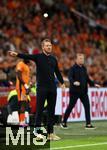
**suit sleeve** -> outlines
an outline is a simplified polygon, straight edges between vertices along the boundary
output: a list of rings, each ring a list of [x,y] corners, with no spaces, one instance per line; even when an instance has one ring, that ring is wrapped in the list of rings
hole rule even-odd
[[[17,56],[17,57],[27,60],[31,60],[35,62],[36,62],[37,58],[37,55],[33,55],[25,54],[20,54],[20,52]]]
[[[86,70],[87,78],[87,83],[88,81],[89,85],[93,87],[95,84],[93,80],[91,80],[87,72],[87,68]]]
[[[94,81],[89,78],[88,73],[87,75],[87,80],[90,86],[95,86],[95,85]]]
[[[73,78],[74,71],[73,67],[71,67],[68,74],[68,78],[70,83],[73,84],[75,82]]]
[[[65,83],[64,82],[63,78],[59,70],[58,63],[56,59],[56,62],[55,73],[57,77],[61,84]]]

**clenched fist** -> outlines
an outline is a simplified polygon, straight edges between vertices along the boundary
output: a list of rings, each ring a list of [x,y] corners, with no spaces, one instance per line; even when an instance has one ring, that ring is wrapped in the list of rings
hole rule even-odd
[[[76,81],[74,83],[75,86],[80,86],[80,82]]]

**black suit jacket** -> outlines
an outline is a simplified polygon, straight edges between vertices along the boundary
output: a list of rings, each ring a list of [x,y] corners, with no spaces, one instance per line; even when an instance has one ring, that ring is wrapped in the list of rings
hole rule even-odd
[[[88,89],[88,82],[90,86],[94,86],[94,81],[91,80],[88,75],[87,70],[85,66],[80,66],[76,64],[75,64],[70,68],[68,78],[69,78],[70,86],[70,92],[72,93],[76,93],[83,94],[87,93]],[[75,81],[79,81],[80,82],[80,86],[75,86],[74,83]]]

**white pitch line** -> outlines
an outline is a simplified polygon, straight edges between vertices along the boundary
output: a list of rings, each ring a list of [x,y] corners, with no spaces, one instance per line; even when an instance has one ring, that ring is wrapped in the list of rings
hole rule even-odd
[[[94,146],[103,145],[107,145],[107,142],[102,142],[104,143],[97,143],[91,144],[77,145],[72,146],[60,147],[50,148],[50,150],[60,150],[63,149],[61,150],[65,149],[76,148],[83,147]]]

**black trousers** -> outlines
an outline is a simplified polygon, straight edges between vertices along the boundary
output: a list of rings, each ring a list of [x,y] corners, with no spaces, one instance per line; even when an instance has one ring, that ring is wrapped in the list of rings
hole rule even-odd
[[[56,89],[57,88],[51,88],[51,89],[43,87],[41,88],[37,88],[37,95],[36,110],[36,116],[35,123],[35,127],[41,127],[42,113],[43,113],[45,100],[47,100],[47,132],[50,133],[48,134],[53,133],[54,117],[55,113],[56,97],[56,92],[57,94]]]
[[[72,110],[76,103],[78,98],[80,98],[81,101],[84,107],[85,111],[86,124],[90,124],[91,123],[90,114],[90,106],[88,94],[72,94],[71,93],[70,98],[69,104],[65,112],[63,122],[65,122],[66,123],[69,116]]]

